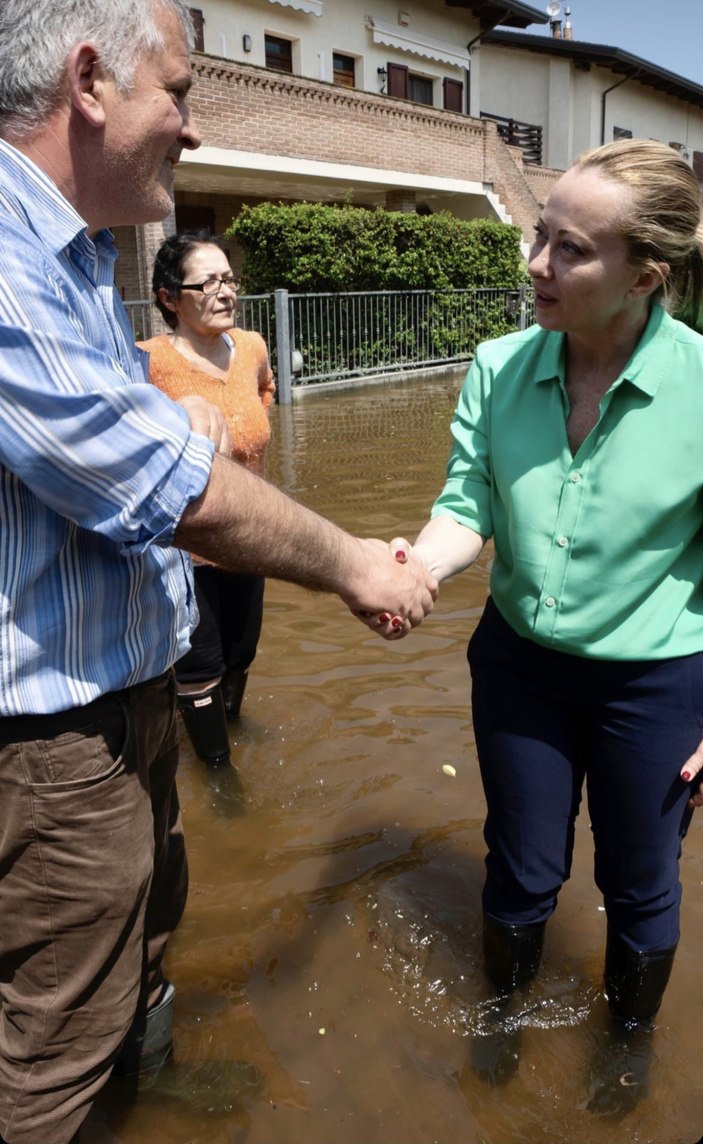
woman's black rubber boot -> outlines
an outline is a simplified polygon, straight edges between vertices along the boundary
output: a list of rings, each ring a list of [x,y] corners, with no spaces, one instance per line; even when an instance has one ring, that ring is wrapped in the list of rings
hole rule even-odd
[[[239,668],[228,668],[222,680],[222,686],[227,719],[231,721],[236,720],[239,716],[247,682],[248,674],[246,670]]]
[[[472,1040],[471,1060],[473,1071],[488,1084],[499,1085],[511,1079],[518,1071],[522,1026],[523,991],[536,974],[541,960],[546,922],[535,925],[505,925],[485,914],[483,921],[483,947],[485,973],[499,992],[490,1000],[485,1016],[486,1031]]]
[[[592,1066],[591,1081],[591,1097],[587,1106],[590,1112],[620,1118],[631,1111],[647,1090],[653,1028],[672,969],[676,947],[660,951],[636,951],[609,931],[607,940],[605,968],[605,988],[611,1019]]]
[[[189,695],[179,694],[176,700],[186,728],[196,754],[200,759],[213,766],[223,766],[230,762],[230,750],[226,712],[221,684],[219,683],[203,692]]]

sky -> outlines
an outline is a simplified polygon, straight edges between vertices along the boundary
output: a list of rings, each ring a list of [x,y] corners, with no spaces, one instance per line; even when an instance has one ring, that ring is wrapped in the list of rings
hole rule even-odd
[[[703,86],[703,0],[561,0],[563,24],[565,7],[570,7],[574,39],[618,48]],[[546,11],[547,0],[526,0],[532,7]],[[539,26],[535,25],[525,30],[532,34],[540,31]]]

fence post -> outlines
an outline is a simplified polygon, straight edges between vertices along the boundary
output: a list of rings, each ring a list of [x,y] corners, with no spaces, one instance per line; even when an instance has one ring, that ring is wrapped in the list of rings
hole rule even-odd
[[[526,304],[527,286],[523,283],[519,288],[519,318],[518,329],[523,332],[527,327],[527,308]]]
[[[292,373],[291,366],[291,343],[289,313],[289,298],[287,289],[276,289],[274,293],[277,360],[277,394],[279,404],[291,404]]]

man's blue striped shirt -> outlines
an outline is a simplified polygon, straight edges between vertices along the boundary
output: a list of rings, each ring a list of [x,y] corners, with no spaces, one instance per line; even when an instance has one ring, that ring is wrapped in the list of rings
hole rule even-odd
[[[113,285],[116,253],[111,234],[102,230],[90,240],[85,224],[48,177],[24,155],[0,139],[0,716],[59,711],[162,673],[185,651],[196,615],[188,557],[170,546],[183,509],[203,491],[210,474],[214,446],[202,436],[191,433],[187,413],[148,383],[148,356],[135,347],[128,319]]]

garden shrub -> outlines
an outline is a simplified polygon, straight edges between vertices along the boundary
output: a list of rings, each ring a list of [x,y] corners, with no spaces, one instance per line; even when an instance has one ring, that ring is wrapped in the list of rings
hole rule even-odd
[[[389,290],[441,290],[484,287],[515,289],[525,280],[524,262],[520,250],[521,233],[518,227],[487,220],[462,221],[445,211],[428,216],[382,209],[368,210],[346,204],[340,206],[312,203],[276,204],[267,202],[245,207],[227,232],[244,248],[243,280],[246,293],[266,293],[281,287],[295,293]]]

